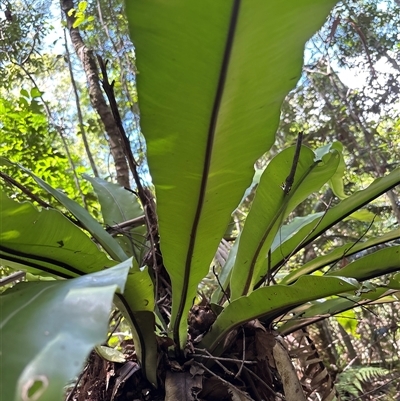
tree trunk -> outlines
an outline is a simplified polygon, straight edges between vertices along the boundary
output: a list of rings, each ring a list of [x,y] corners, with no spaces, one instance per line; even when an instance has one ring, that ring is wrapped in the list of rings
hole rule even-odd
[[[339,333],[345,348],[347,349],[347,353],[349,361],[347,362],[350,362],[355,365],[360,365],[361,361],[354,347],[350,337],[349,335],[340,323],[338,323]]]
[[[339,357],[332,336],[331,328],[328,325],[328,320],[323,320],[316,323],[316,327],[318,331],[318,336],[321,342],[320,347],[321,345],[322,354],[327,357],[330,365],[334,366],[338,366]]]
[[[69,15],[70,11],[74,8],[74,4],[73,0],[61,0],[61,6],[67,21],[67,26],[69,30],[72,44],[81,62],[86,75],[89,91],[89,97],[92,105],[100,117],[103,123],[109,139],[110,149],[114,160],[117,176],[117,182],[122,186],[130,188],[129,179],[129,170],[123,149],[119,131],[114,119],[112,112],[105,99],[101,88],[96,60],[92,50],[87,47],[83,41],[78,28],[73,27],[75,20],[73,13]]]

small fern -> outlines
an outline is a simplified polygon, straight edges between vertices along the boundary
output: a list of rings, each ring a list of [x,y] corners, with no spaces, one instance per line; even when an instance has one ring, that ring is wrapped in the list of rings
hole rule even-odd
[[[375,367],[367,366],[365,367],[362,366],[350,369],[344,371],[338,375],[336,384],[336,388],[339,393],[342,401],[351,400],[350,396],[358,397],[368,390],[367,386],[371,381],[386,377],[390,372],[386,369]]]

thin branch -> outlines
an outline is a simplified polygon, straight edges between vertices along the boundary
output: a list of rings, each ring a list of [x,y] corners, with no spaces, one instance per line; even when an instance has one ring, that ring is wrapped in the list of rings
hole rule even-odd
[[[284,256],[281,249],[281,243],[280,246],[281,254],[284,258],[284,260],[282,264],[276,268],[274,272],[274,276],[276,275],[281,268],[285,266],[292,256],[298,252],[303,246],[307,240],[316,230],[324,218],[327,213],[329,209],[333,199],[330,199],[329,203],[328,203],[324,212],[316,224],[313,228],[300,243],[286,258]]]
[[[233,377],[234,375],[234,373],[232,372],[226,367],[221,363],[221,358],[214,357],[214,356],[209,353],[205,348],[204,350],[196,349],[204,352],[208,355],[193,355],[194,357],[199,356],[200,356],[200,358],[212,359],[227,375]],[[238,361],[237,361],[235,362],[240,362]]]
[[[327,206],[327,207],[323,214],[313,228],[300,243],[289,255],[285,257],[283,254],[282,249],[281,250],[282,243],[280,243],[279,248],[281,252],[281,257],[282,255],[283,259],[280,263],[275,266],[275,270],[273,272],[272,278],[274,278],[281,268],[283,268],[293,255],[297,253],[303,246],[304,244],[307,240],[315,231],[318,227],[324,218],[329,209],[332,199],[331,199]],[[266,280],[268,276],[268,272],[264,274],[254,287],[255,289],[260,287]]]
[[[249,375],[247,370],[244,370],[243,378],[245,383],[247,384],[247,387],[249,387],[249,385],[252,392],[252,396],[255,400],[256,401],[264,401],[257,389],[251,376]]]
[[[206,353],[206,355],[192,354],[190,355],[193,356],[201,356],[202,358],[211,359],[217,361],[217,360],[227,362],[231,362],[237,364],[258,364],[258,362],[256,361],[252,361],[242,360],[231,358],[221,357],[217,357],[209,353],[210,352],[206,349],[198,348],[194,347],[193,349],[196,351]]]
[[[79,375],[73,387],[69,393],[65,401],[71,401],[79,385],[79,384],[83,377],[86,373],[89,367],[89,363],[87,363],[85,367]]]
[[[236,379],[240,376],[244,365],[246,348],[246,339],[245,332],[243,326],[241,326],[242,334],[243,337],[242,342],[242,360],[239,362],[241,362],[240,367],[236,375],[235,374],[235,379]]]
[[[124,128],[122,122],[115,96],[113,87],[114,81],[111,84],[108,79],[106,64],[98,54],[97,58],[102,74],[102,85],[109,101],[111,111],[118,129],[123,147],[124,153],[131,171],[137,188],[138,196],[143,206],[149,236],[153,250],[152,249],[153,268],[156,269],[157,265],[157,261],[155,252],[157,232],[157,219],[153,197],[151,193],[148,189],[143,187],[142,183],[137,170],[138,164],[135,159],[127,136]]]
[[[357,245],[368,232],[371,228],[374,223],[377,216],[376,214],[373,219],[367,228],[364,232],[349,248],[344,251],[342,257],[335,262],[325,273],[326,274],[333,268],[336,266],[339,261],[339,260],[343,260],[351,249]]]
[[[363,398],[363,397],[374,393],[378,391],[382,388],[395,381],[400,380],[400,378],[396,377],[395,377],[391,379],[384,384],[375,388],[372,390],[368,392],[364,393],[358,397],[354,398],[352,398],[352,401],[358,400]]]
[[[228,302],[229,304],[230,302],[230,298],[228,294],[224,288],[223,287],[219,279],[219,276],[215,269],[215,267],[213,264],[212,269],[213,273],[216,279],[221,290],[225,297]]]
[[[36,42],[38,36],[38,32],[36,32],[33,38],[33,42],[30,50],[28,54],[25,58],[25,59],[20,62],[19,64],[22,65],[26,63],[30,58],[35,48]]]
[[[118,233],[122,230],[126,228],[131,229],[144,225],[146,223],[144,214],[142,215],[133,219],[113,225],[114,226],[107,226],[106,231],[112,234],[113,233]]]
[[[64,136],[63,129],[63,128],[57,125],[55,125],[55,127],[57,131],[58,132],[64,147],[69,163],[71,166],[75,183],[76,186],[80,195],[84,206],[86,210],[88,210],[88,206],[86,200],[86,198],[81,188],[78,176],[77,176],[75,164],[73,161],[67,142]]]
[[[36,202],[41,206],[45,208],[55,209],[56,208],[41,199],[36,195],[32,193],[29,189],[24,186],[5,173],[0,171],[0,177],[10,184],[13,185],[19,189],[35,202]],[[74,224],[76,225],[82,229],[87,230],[87,229],[81,222],[77,220],[72,216],[66,213],[61,211],[62,214]]]
[[[213,376],[215,377],[227,386],[229,387],[227,388],[235,388],[235,392],[236,391],[246,398],[248,399],[249,396],[244,392],[240,390],[235,386],[231,383],[225,380],[213,372],[209,369],[203,364],[199,362],[196,362],[196,364]]]
[[[122,122],[114,92],[114,80],[110,83],[108,78],[107,67],[107,60],[105,63],[99,54],[97,58],[99,64],[102,75],[102,80],[101,82],[104,90],[109,101],[111,111],[114,118],[115,123],[119,131],[121,141],[123,145],[125,156],[133,176],[139,193],[139,197],[143,196],[142,195],[143,189],[140,178],[137,171],[138,164],[135,159],[127,136],[124,128]]]
[[[98,172],[97,167],[94,161],[87,138],[85,128],[84,126],[82,113],[80,105],[80,101],[78,92],[73,72],[72,63],[71,64],[70,53],[68,47],[66,32],[66,29],[64,29],[64,45],[65,47],[68,66],[72,86],[74,94],[80,131],[87,156],[94,175],[96,177],[100,177]]]
[[[26,272],[22,271],[17,271],[1,279],[0,280],[0,287],[1,287],[14,282],[15,281],[20,280],[24,278],[26,274]]]
[[[115,43],[113,36],[110,32],[107,24],[103,18],[102,6],[100,1],[97,0],[97,7],[99,20],[114,50],[114,54],[120,67],[120,81],[125,92],[126,98],[128,99],[130,108],[132,112],[134,121],[134,129],[138,130],[137,139],[139,143],[139,148],[142,152],[143,148],[139,124],[139,116],[138,106],[135,107],[135,102],[131,95],[127,82],[128,81],[126,70],[133,74],[136,73],[135,65],[128,56],[129,48],[127,51],[122,40],[118,40],[119,46]],[[119,31],[119,26],[117,23],[114,27],[118,38],[122,38],[126,35],[124,33]],[[116,17],[112,15],[107,15],[109,21]],[[113,8],[109,3],[109,7],[107,11],[113,12]],[[121,50],[126,61],[121,57]]]
[[[5,173],[0,171],[0,177],[4,179],[5,181],[21,190],[24,193],[30,198],[41,206],[45,208],[52,208],[52,206],[38,197],[38,196],[34,194],[27,188],[25,186],[21,184]]]
[[[255,373],[250,369],[245,366],[244,365],[244,370],[257,379],[262,385],[276,396],[281,399],[284,400],[284,397],[277,393]]]
[[[375,70],[371,59],[369,50],[367,44],[367,39],[359,26],[353,21],[351,17],[350,16],[347,20],[354,29],[360,38],[361,41],[365,51],[370,68],[371,73],[373,78],[376,78],[376,72]]]
[[[110,323],[111,325],[111,321],[115,319],[117,317],[118,313],[119,315],[115,324],[112,330],[109,334],[107,340],[105,341],[105,345],[107,345],[113,335],[116,331],[120,324],[123,318],[123,315],[117,310],[115,310],[111,318],[110,319]]]

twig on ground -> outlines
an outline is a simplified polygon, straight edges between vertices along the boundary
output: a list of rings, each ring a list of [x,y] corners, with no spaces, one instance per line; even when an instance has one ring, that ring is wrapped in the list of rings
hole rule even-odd
[[[239,377],[241,375],[244,364],[245,359],[246,345],[246,341],[245,332],[243,326],[241,327],[242,331],[243,338],[242,345],[242,349],[243,347],[242,354],[242,358],[240,367],[236,375],[235,374],[235,379]]]
[[[199,362],[195,362],[195,363],[210,374],[215,377],[227,386],[231,388],[232,388],[236,389],[234,390],[241,394],[245,397],[248,398],[248,396],[246,393],[239,389],[231,383],[225,380],[213,372],[209,369],[203,364]]]

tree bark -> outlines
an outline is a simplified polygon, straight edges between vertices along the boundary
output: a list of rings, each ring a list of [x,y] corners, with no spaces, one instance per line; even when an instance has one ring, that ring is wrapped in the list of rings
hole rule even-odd
[[[66,19],[72,43],[77,55],[81,61],[87,79],[90,102],[100,117],[103,123],[109,139],[110,150],[114,160],[117,176],[117,182],[122,186],[129,188],[129,168],[124,154],[123,145],[121,141],[118,127],[115,122],[112,112],[104,97],[101,87],[96,60],[92,50],[87,47],[84,42],[78,28],[73,27],[75,19],[73,13],[69,16],[69,12],[74,8],[74,4],[73,0],[61,0],[61,7]]]
[[[354,347],[350,337],[342,325],[338,322],[339,333],[345,348],[347,349],[347,355],[349,360],[345,362],[350,362],[355,365],[360,365],[361,361]]]
[[[316,323],[316,327],[318,331],[318,336],[321,342],[320,347],[321,345],[321,353],[325,355],[328,359],[329,363],[333,366],[337,366],[339,361],[339,356],[336,349],[332,336],[330,327],[328,327],[328,320],[323,320]]]

